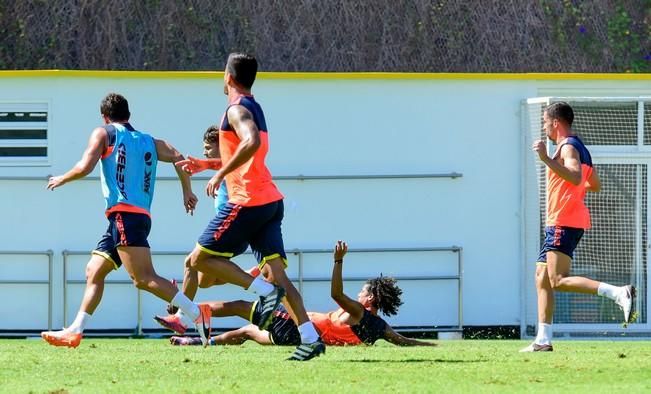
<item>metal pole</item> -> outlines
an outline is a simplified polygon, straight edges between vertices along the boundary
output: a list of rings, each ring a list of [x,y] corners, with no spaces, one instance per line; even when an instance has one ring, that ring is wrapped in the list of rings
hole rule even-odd
[[[458,256],[458,270],[459,268],[458,275],[459,279],[458,280],[458,299],[459,305],[458,304],[459,328],[463,333],[463,278],[463,265],[462,248],[459,248],[457,252]]]
[[[47,251],[48,261],[48,330],[52,332],[53,308],[53,287],[52,283],[53,277],[53,253],[52,249]]]
[[[67,264],[68,250],[63,250],[62,254],[63,258],[63,325],[66,326],[67,322],[67,284],[68,286],[67,277]]]

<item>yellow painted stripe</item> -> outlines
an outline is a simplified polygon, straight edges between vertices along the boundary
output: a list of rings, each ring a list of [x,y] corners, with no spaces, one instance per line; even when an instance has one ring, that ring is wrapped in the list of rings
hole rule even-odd
[[[651,80],[651,73],[402,73],[380,72],[259,72],[259,79],[278,80],[382,80],[629,80],[634,81]],[[0,70],[0,78],[68,77],[84,78],[167,79],[221,79],[224,73],[220,71],[115,71],[93,70]]]

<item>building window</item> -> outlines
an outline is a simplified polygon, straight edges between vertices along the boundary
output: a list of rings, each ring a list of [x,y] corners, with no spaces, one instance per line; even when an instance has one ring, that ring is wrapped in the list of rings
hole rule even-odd
[[[48,103],[0,103],[0,166],[49,165],[48,156]]]

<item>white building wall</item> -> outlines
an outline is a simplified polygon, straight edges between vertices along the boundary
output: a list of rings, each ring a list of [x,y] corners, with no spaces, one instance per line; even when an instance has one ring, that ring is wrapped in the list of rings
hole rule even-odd
[[[278,180],[285,197],[286,215],[283,231],[287,249],[330,249],[337,239],[345,239],[352,248],[408,248],[455,245],[463,248],[463,325],[519,325],[521,313],[522,252],[521,237],[521,168],[523,149],[520,110],[521,100],[539,95],[651,95],[651,78],[642,75],[637,79],[615,75],[610,79],[555,75],[466,75],[262,74],[253,90],[266,112],[271,148],[268,164],[274,176],[315,175],[356,175],[461,173],[460,178],[371,179],[359,180]],[[52,326],[69,324],[79,304],[84,284],[70,284],[67,296],[67,322],[63,316],[63,250],[90,251],[106,228],[99,182],[93,179],[74,182],[52,192],[45,191],[46,176],[67,171],[80,157],[92,129],[100,123],[99,102],[108,91],[117,91],[129,99],[133,126],[172,143],[183,153],[201,155],[202,134],[208,125],[219,121],[226,102],[219,73],[198,73],[0,72],[0,102],[46,101],[49,106],[49,165],[40,166],[0,166],[0,251],[53,250]],[[211,216],[212,203],[204,194],[204,179],[192,183],[201,203],[193,218],[184,214],[177,181],[159,180],[153,207],[153,229],[149,238],[153,251],[189,251]],[[457,325],[456,281],[416,281],[401,283],[406,295],[400,316],[388,320],[398,326]],[[378,255],[350,254],[344,269],[345,275],[368,277],[379,275],[454,275],[456,260],[444,253],[412,253]],[[46,286],[0,283],[0,298],[13,300],[8,311],[23,318],[0,322],[0,330],[47,328]],[[138,312],[131,285],[110,285],[90,328],[134,328]],[[0,281],[47,277],[42,268],[24,268],[28,266],[47,266],[45,257],[0,256]],[[326,310],[334,307],[327,282],[303,284],[307,309]],[[331,268],[329,253],[306,256],[304,277],[329,277]],[[156,257],[157,270],[166,277],[182,277],[182,258]],[[231,286],[199,291],[198,299],[252,298]],[[150,315],[162,312],[165,304],[143,294],[142,327],[154,328]],[[70,256],[69,279],[83,280],[86,256]],[[172,166],[160,163],[158,177],[174,176]],[[355,296],[362,282],[346,283],[347,294]],[[297,257],[291,255],[289,273],[297,276]],[[221,327],[235,327],[241,322],[233,318],[219,323]],[[250,255],[237,259],[244,267],[254,264]],[[109,278],[129,280],[123,269]],[[6,177],[31,177],[35,179],[11,180]]]

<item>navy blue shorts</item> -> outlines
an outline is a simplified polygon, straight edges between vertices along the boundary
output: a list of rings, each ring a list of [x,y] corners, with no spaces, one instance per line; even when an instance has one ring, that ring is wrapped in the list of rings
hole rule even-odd
[[[249,207],[228,203],[220,207],[216,215],[210,222],[197,242],[201,250],[210,254],[230,258],[242,254],[250,246],[261,268],[267,260],[280,257],[286,262],[286,256],[282,236],[281,225],[284,214],[284,207],[283,200],[274,202],[259,206]]]
[[[584,233],[584,229],[558,226],[547,226],[545,229],[545,239],[540,252],[537,262],[546,263],[546,255],[549,250],[558,251],[572,258],[573,258],[573,253]]]
[[[121,212],[113,212],[108,217],[109,225],[107,230],[98,243],[92,253],[103,257],[112,262],[117,270],[122,264],[117,251],[118,246],[150,247],[147,238],[151,228],[151,220],[149,216],[141,213]]]

